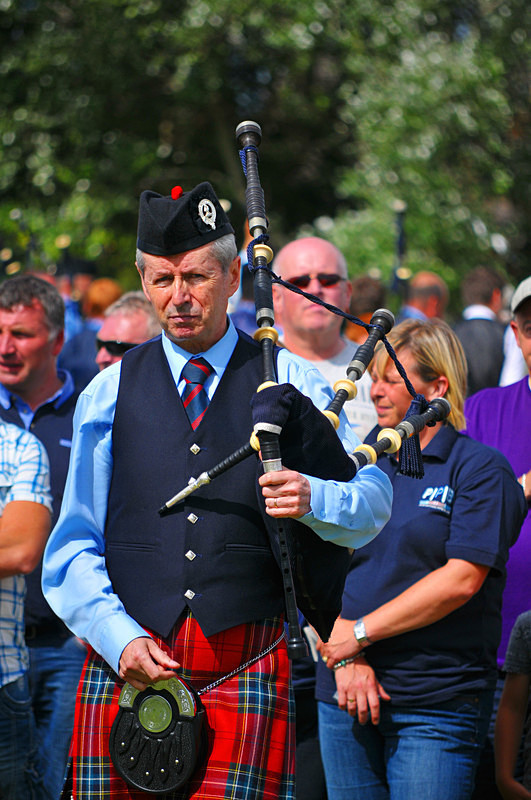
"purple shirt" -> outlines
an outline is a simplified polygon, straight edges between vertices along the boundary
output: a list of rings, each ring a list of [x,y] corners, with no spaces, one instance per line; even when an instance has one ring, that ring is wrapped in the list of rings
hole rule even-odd
[[[504,453],[518,478],[531,469],[531,393],[528,376],[521,380],[508,386],[485,389],[467,399],[465,404],[466,432],[470,437],[495,448]],[[502,636],[498,654],[498,666],[502,668],[511,631],[518,615],[531,608],[531,514],[528,512],[517,541],[511,549],[507,566],[507,582],[503,597],[502,622]]]

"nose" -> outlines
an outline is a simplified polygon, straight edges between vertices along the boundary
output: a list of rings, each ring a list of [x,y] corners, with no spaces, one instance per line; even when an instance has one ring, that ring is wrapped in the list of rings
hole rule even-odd
[[[190,294],[187,282],[178,276],[175,276],[172,286],[172,303],[177,307],[189,302],[190,298]]]
[[[309,293],[318,296],[322,293],[323,288],[322,285],[315,274],[314,276],[311,276],[310,281],[306,290]]]
[[[14,342],[12,337],[9,332],[0,333],[0,352],[5,355],[11,353],[15,351]]]
[[[370,390],[370,395],[372,401],[373,399],[384,396],[384,382],[378,375],[372,378]]]
[[[102,370],[113,363],[112,357],[106,349],[105,347],[100,347],[97,353],[95,361],[101,371]]]

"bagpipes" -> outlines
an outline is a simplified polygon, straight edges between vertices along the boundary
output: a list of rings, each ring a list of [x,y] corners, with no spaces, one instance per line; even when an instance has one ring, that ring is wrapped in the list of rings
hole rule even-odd
[[[262,353],[263,379],[251,401],[254,426],[249,440],[221,462],[194,478],[159,509],[160,515],[247,457],[260,452],[264,471],[280,470],[284,467],[327,480],[350,481],[363,466],[374,463],[383,452],[397,452],[404,442],[417,435],[425,426],[444,420],[450,411],[450,404],[443,398],[433,400],[426,410],[420,404],[418,413],[401,422],[396,429],[383,429],[373,446],[361,445],[351,454],[347,454],[336,432],[344,402],[356,398],[356,385],[370,364],[377,344],[382,341],[413,397],[419,399],[386,337],[394,324],[394,315],[386,309],[376,310],[368,324],[303,291],[274,275],[270,266],[273,256],[268,240],[264,195],[260,182],[258,164],[261,129],[255,121],[244,121],[237,126],[236,134],[246,181],[246,203],[249,228],[252,240],[248,248],[248,265],[253,273],[257,329],[254,337],[260,344]],[[334,385],[335,396],[325,411],[318,410],[310,400],[289,384],[278,385],[274,350],[279,336],[274,327],[272,283],[278,283],[364,327],[368,333],[367,340],[356,351],[346,370],[346,377]],[[272,542],[282,571],[288,631],[288,656],[293,659],[306,655],[307,647],[299,626],[298,606],[323,638],[327,638],[339,612],[342,589],[350,561],[349,549],[323,541],[307,526],[292,519],[272,520],[268,517],[265,521],[268,528],[274,524]],[[414,475],[419,466],[411,468],[410,474]],[[327,576],[322,581],[316,573]]]
[[[193,479],[159,510],[160,515],[247,457],[260,453],[264,471],[282,470],[283,466],[325,480],[350,481],[360,468],[375,463],[380,453],[401,451],[426,426],[444,420],[450,411],[449,403],[440,397],[429,404],[416,394],[386,337],[395,322],[392,313],[385,309],[376,310],[368,325],[273,275],[270,265],[274,254],[268,244],[264,197],[258,173],[258,147],[262,139],[259,124],[248,120],[237,126],[236,133],[247,183],[246,199],[249,228],[253,240],[248,247],[248,267],[253,271],[257,329],[254,337],[261,346],[263,381],[251,399],[253,428],[249,441],[212,468]],[[198,691],[177,677],[150,685],[141,692],[126,683],[119,698],[119,710],[110,732],[109,751],[118,773],[130,785],[147,793],[164,794],[184,787],[205,758],[207,747],[204,709],[199,696],[211,687]],[[366,328],[368,335],[366,342],[357,348],[343,378],[334,385],[335,397],[323,412],[292,385],[277,383],[275,346],[279,337],[275,329],[272,290],[273,280]],[[282,574],[288,632],[286,649],[291,660],[308,654],[300,627],[298,608],[323,638],[327,639],[341,608],[342,591],[352,555],[349,549],[323,540],[307,526],[294,519],[273,519],[263,512],[264,523]],[[370,364],[379,341],[383,343],[419,407],[419,413],[410,415],[394,429],[382,429],[374,445],[361,445],[349,455],[336,433],[344,403],[356,397],[356,385]],[[419,469],[406,461],[403,470],[413,475]],[[264,501],[257,483],[258,501]],[[231,677],[232,672],[212,685]]]

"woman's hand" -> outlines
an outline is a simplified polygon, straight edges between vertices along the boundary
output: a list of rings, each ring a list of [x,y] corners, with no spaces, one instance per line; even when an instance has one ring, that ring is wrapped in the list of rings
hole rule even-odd
[[[360,653],[362,649],[354,636],[353,629],[354,621],[338,618],[335,623],[328,643],[322,645],[320,652],[328,668],[333,668],[335,664],[344,659],[352,658]]]
[[[355,662],[335,669],[335,677],[337,689],[337,700],[339,707],[345,710],[353,717],[357,717],[360,724],[365,725],[370,715],[372,724],[377,725],[380,720],[380,698],[387,701],[391,698],[377,679],[374,671],[363,656],[359,656]]]

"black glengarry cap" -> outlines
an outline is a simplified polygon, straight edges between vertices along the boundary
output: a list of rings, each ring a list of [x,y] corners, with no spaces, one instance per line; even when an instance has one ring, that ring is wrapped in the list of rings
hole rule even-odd
[[[143,252],[155,255],[170,256],[198,248],[234,231],[210,183],[203,182],[190,191],[184,193],[180,186],[174,187],[170,196],[164,196],[149,190],[142,192],[140,199],[137,238],[137,247]]]

